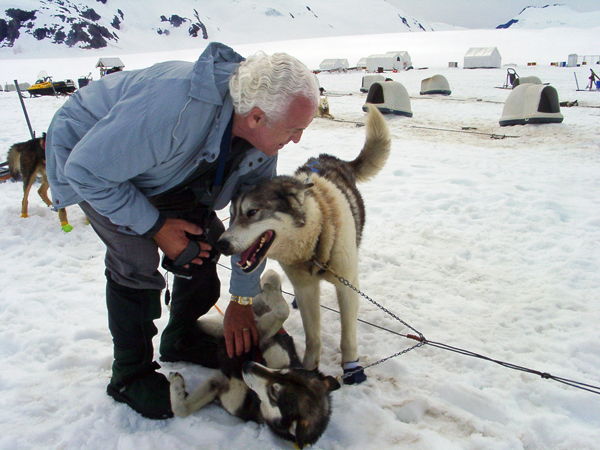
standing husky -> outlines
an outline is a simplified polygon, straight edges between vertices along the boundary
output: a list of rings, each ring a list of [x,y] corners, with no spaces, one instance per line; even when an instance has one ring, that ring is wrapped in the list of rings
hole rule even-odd
[[[262,293],[254,299],[253,306],[260,338],[259,347],[265,365],[252,361],[249,353],[229,359],[226,353],[224,339],[220,344],[219,363],[221,372],[209,379],[190,395],[186,394],[184,379],[179,373],[171,373],[169,377],[171,384],[171,406],[174,413],[181,417],[185,417],[218,398],[222,406],[231,414],[241,418],[267,424],[278,436],[295,442],[299,448],[315,443],[326,429],[331,415],[331,405],[330,392],[341,387],[334,377],[324,375],[317,371],[308,371],[302,368],[292,339],[281,327],[289,315],[289,308],[281,293],[281,282],[276,272],[268,270],[261,279]],[[222,323],[214,324],[198,321],[200,327],[214,336],[222,336]]]
[[[230,226],[222,235],[216,246],[224,255],[241,254],[240,266],[247,272],[254,271],[266,256],[278,261],[293,285],[306,336],[306,349],[302,365],[307,369],[315,369],[319,366],[321,348],[320,325],[320,281],[325,280],[335,285],[341,316],[341,341],[342,363],[345,372],[353,372],[343,380],[347,385],[364,381],[366,377],[358,364],[356,328],[358,309],[358,297],[356,292],[341,283],[332,273],[321,268],[325,264],[334,272],[358,288],[358,250],[365,221],[364,203],[355,183],[369,180],[382,169],[388,158],[391,144],[388,127],[380,112],[370,104],[366,122],[366,139],[363,149],[355,160],[348,162],[326,154],[311,159],[297,170],[294,176],[279,176],[255,186],[232,203]]]
[[[49,185],[46,173],[46,164],[45,147],[46,133],[43,133],[42,137],[32,139],[28,141],[14,144],[9,150],[7,158],[9,165],[9,170],[12,178],[18,180],[22,178],[23,182],[24,196],[22,202],[21,217],[28,218],[28,196],[37,176],[40,175],[42,179],[42,183],[38,191],[38,193],[44,202],[51,207],[52,203],[48,197],[47,193]],[[68,222],[65,208],[58,210],[61,225],[64,231],[71,231],[72,229]]]

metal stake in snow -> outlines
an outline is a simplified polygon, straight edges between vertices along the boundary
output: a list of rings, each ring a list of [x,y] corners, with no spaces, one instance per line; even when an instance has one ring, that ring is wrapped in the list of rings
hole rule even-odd
[[[25,105],[23,99],[19,85],[17,80],[14,80],[15,85],[21,104],[25,117],[29,130],[32,139],[36,138],[35,137],[35,133],[32,129],[31,125]]]

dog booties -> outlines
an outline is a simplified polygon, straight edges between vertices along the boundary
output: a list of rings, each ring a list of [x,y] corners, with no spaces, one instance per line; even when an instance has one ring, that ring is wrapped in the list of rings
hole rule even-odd
[[[352,385],[359,384],[366,381],[367,377],[364,372],[364,368],[358,364],[358,359],[356,361],[345,363],[343,367],[343,373],[344,371],[343,380],[344,384],[348,385]]]

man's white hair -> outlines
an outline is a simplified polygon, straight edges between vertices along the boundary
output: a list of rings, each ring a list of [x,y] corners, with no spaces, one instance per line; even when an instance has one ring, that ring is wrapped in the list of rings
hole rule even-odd
[[[276,53],[270,56],[261,51],[241,62],[229,81],[229,88],[236,114],[246,115],[255,107],[260,108],[266,115],[267,121],[277,122],[283,118],[289,107],[292,100],[297,97],[304,97],[312,101],[317,106],[319,99],[319,86],[316,76],[299,60],[285,53]]]

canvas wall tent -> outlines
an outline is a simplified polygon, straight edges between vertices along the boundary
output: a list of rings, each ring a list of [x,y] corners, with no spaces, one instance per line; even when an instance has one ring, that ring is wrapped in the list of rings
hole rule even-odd
[[[360,89],[361,92],[366,93],[370,90],[369,89],[374,82],[381,81],[385,81],[385,77],[382,75],[377,74],[375,75],[367,75],[363,76],[362,81],[362,85]]]
[[[378,72],[388,70],[407,70],[412,68],[412,62],[409,54],[405,51],[394,51],[379,55],[370,55],[366,61],[366,68],[367,72]]]
[[[433,94],[450,95],[451,93],[450,87],[446,78],[442,75],[435,75],[431,77],[422,80],[421,84],[421,88],[420,95],[426,95]]]
[[[470,48],[464,57],[464,68],[501,68],[501,56],[497,48],[498,47],[487,47],[485,48]]]
[[[366,69],[367,65],[366,63],[367,61],[367,57],[363,57],[357,62],[356,67],[359,69]]]
[[[560,105],[557,90],[550,86],[539,84],[525,83],[516,87],[512,90],[505,103],[500,121],[500,126],[518,125],[522,125],[530,123],[536,124],[547,123],[561,123],[564,118],[560,111]]]
[[[412,117],[413,115],[411,108],[410,99],[407,90],[401,83],[393,81],[379,81],[372,84],[367,95],[366,103],[370,103],[374,105],[384,114],[392,114]],[[366,105],[362,110],[367,111]]]
[[[348,60],[346,59],[324,59],[319,66],[320,70],[331,70],[346,69],[349,67]]]

